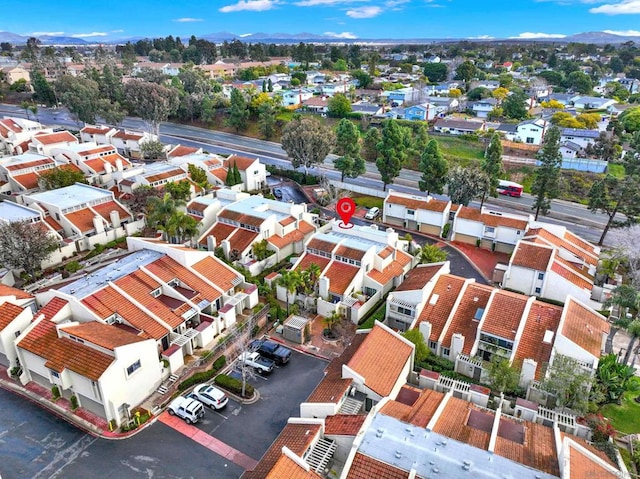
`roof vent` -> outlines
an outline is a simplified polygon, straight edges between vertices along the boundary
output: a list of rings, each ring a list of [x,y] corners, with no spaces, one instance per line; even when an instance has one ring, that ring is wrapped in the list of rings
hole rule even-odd
[[[396,458],[398,459],[402,458],[402,452],[400,450],[396,450],[395,455]]]
[[[475,302],[478,302],[479,300],[479,296],[478,298],[477,296],[473,298],[474,303]]]
[[[439,295],[437,294],[432,294],[431,299],[430,297],[429,304],[431,305],[435,305],[437,302],[439,298]]]

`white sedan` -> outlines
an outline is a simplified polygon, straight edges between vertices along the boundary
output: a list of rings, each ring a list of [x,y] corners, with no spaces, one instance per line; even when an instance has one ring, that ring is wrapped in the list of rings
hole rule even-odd
[[[193,392],[188,396],[215,410],[223,409],[228,404],[228,398],[224,392],[217,388],[208,384],[200,384],[194,388]]]

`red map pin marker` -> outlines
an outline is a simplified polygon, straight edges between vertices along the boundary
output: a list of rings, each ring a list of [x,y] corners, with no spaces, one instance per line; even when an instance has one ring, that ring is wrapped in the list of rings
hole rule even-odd
[[[343,228],[350,228],[349,224],[350,220],[354,213],[356,209],[356,205],[354,201],[350,198],[346,197],[341,199],[337,202],[336,210],[343,222],[339,226]]]

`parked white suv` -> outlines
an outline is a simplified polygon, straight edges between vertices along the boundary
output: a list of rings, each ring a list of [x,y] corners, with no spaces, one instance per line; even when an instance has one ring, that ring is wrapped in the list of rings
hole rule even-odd
[[[200,384],[194,388],[193,392],[187,396],[192,398],[211,408],[217,410],[222,409],[228,404],[228,398],[224,392],[217,388],[208,384]]]
[[[373,207],[369,209],[365,216],[366,219],[368,219],[372,220],[377,218],[380,214],[380,209],[377,207]]]
[[[203,417],[205,412],[202,403],[201,403],[195,399],[182,396],[178,396],[168,405],[168,413],[171,415],[175,415],[185,420],[189,424],[195,424]]]

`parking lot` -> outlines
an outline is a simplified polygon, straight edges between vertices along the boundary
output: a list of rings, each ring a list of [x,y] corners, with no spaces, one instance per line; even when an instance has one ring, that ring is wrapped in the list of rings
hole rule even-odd
[[[299,417],[299,404],[306,399],[323,377],[323,371],[327,364],[326,361],[307,355],[293,351],[290,362],[284,366],[278,367],[270,374],[266,376],[256,375],[248,381],[260,391],[260,400],[254,404],[244,406],[231,398],[225,409],[217,412],[207,408],[204,419],[196,425],[201,430],[234,448],[255,459],[259,460],[282,429],[290,416]]]

